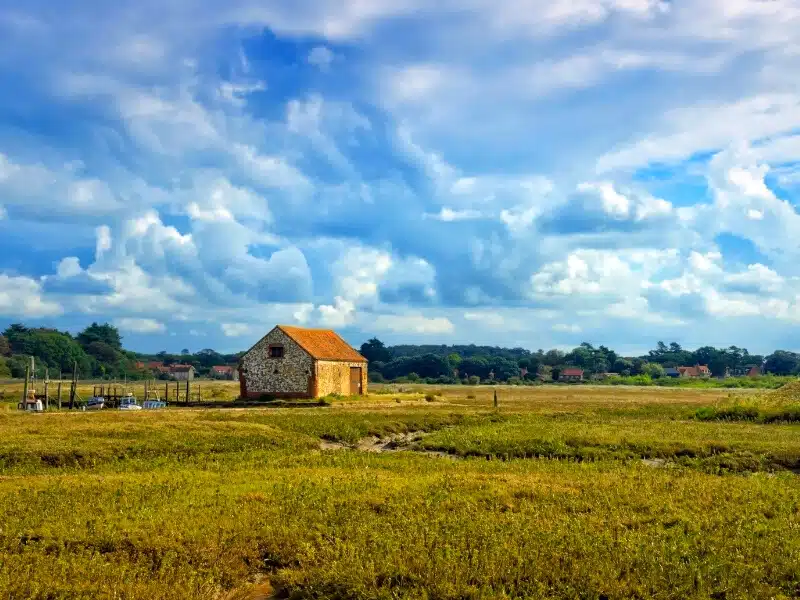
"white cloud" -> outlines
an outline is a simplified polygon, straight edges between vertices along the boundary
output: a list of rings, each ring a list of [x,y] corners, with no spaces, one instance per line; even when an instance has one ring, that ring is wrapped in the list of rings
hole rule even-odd
[[[241,83],[223,82],[220,86],[219,92],[222,98],[229,102],[233,105],[241,107],[246,105],[247,101],[247,96],[256,92],[264,91],[268,88],[264,82],[259,81],[250,83]]]
[[[318,68],[322,71],[327,71],[334,60],[335,57],[332,51],[328,48],[324,46],[315,46],[309,53],[307,59],[308,63]]]
[[[453,332],[455,328],[450,320],[444,317],[427,318],[421,315],[415,315],[379,315],[374,322],[374,327],[379,330],[384,330],[396,333],[411,334],[436,335],[449,334]]]
[[[645,278],[632,270],[632,262],[625,260],[614,251],[577,250],[567,255],[566,260],[546,265],[531,278],[533,295],[559,296],[583,295],[587,296],[604,294],[615,295],[623,295]]]
[[[353,323],[355,319],[355,303],[338,296],[334,298],[334,305],[321,305],[317,308],[320,314],[320,322],[323,326],[333,328],[338,328],[347,326]]]
[[[115,324],[120,330],[134,333],[145,334],[160,333],[166,331],[166,328],[164,324],[154,319],[142,318],[120,318],[114,321]]]
[[[790,132],[800,119],[800,95],[775,93],[754,95],[728,103],[709,103],[670,110],[662,117],[661,132],[654,133],[632,144],[601,156],[597,164],[598,171],[602,172],[620,168],[642,167],[654,162],[675,162],[683,160],[699,152],[719,151],[741,142],[763,140]],[[774,148],[772,152],[773,158],[778,148]]]
[[[775,294],[781,292],[786,283],[785,279],[775,271],[761,264],[750,264],[745,272],[734,273],[726,275],[725,282],[728,287],[741,291],[749,291],[762,294]]]
[[[35,318],[58,316],[63,313],[62,307],[57,303],[43,297],[41,284],[32,278],[19,276],[11,276],[0,273],[0,314],[10,317]]]
[[[458,210],[447,207],[442,207],[439,213],[435,214],[425,214],[425,218],[430,218],[444,222],[453,222],[478,219],[482,216],[480,212],[475,210],[469,209]]]
[[[57,267],[57,277],[64,279],[70,278],[81,274],[83,270],[77,257],[66,257],[60,261]]]
[[[242,337],[251,333],[252,327],[248,325],[240,323],[221,323],[221,327],[223,334],[227,337]]]
[[[575,324],[557,324],[552,326],[552,330],[559,333],[582,333],[582,328]]]
[[[314,308],[313,304],[307,303],[309,304],[302,304],[292,315],[294,320],[298,323],[302,325],[307,323],[311,319],[313,312]]]
[[[111,189],[107,183],[98,179],[78,176],[71,165],[46,166],[40,163],[29,163],[15,162],[0,151],[0,190],[5,206],[13,206],[16,212],[38,218],[52,218],[76,216],[102,216],[118,213],[124,206],[123,202],[132,202],[134,198],[121,198]]]
[[[619,191],[611,181],[590,183],[582,183],[577,186],[577,191],[587,197],[598,202],[602,212],[614,219],[621,220],[631,220],[639,222],[651,219],[658,219],[670,216],[674,210],[671,203],[665,200],[653,197],[645,193],[636,193],[624,194]]]
[[[464,313],[464,319],[468,321],[475,322],[491,327],[498,328],[506,326],[506,319],[501,315],[495,312],[477,312],[472,311]]]

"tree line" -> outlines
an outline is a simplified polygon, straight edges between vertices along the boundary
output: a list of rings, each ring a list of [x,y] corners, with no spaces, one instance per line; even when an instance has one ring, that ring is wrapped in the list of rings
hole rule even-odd
[[[111,324],[93,323],[76,335],[50,328],[29,328],[21,324],[12,324],[0,334],[0,378],[23,378],[31,358],[35,358],[36,377],[43,378],[47,372],[51,378],[56,378],[60,372],[69,378],[75,365],[81,378],[138,380],[152,377],[154,372],[145,365],[149,362],[160,362],[167,366],[176,363],[193,365],[200,375],[205,375],[216,365],[237,364],[240,354],[221,354],[211,349],[205,349],[193,354],[187,348],[179,354],[170,354],[165,351],[157,354],[145,354],[124,350],[119,330]]]
[[[722,376],[729,370],[753,365],[772,375],[800,375],[800,354],[779,349],[768,356],[752,354],[745,348],[734,346],[723,348],[706,346],[693,350],[684,349],[680,344],[659,342],[655,348],[642,356],[623,356],[606,346],[583,343],[570,351],[515,348],[469,345],[407,345],[387,346],[375,337],[360,346],[360,351],[370,362],[370,375],[373,381],[426,381],[439,383],[543,381],[556,380],[565,368],[581,368],[587,378],[609,373],[625,377],[645,376],[654,379],[662,378],[669,367],[707,365],[714,376]],[[192,365],[202,377],[215,365],[235,365],[243,353],[223,354],[207,348],[191,354],[187,348],[179,354],[166,353],[144,354],[125,350],[120,332],[111,324],[93,323],[77,334],[46,328],[29,328],[21,324],[12,324],[0,334],[0,378],[23,377],[32,356],[36,358],[36,375],[43,378],[46,368],[52,378],[60,373],[70,374],[75,364],[82,378],[139,379],[152,377],[152,371],[140,364],[155,361],[168,365],[176,363]]]
[[[779,350],[767,356],[752,354],[745,348],[734,346],[723,348],[706,346],[693,350],[685,350],[680,344],[659,342],[655,348],[642,356],[626,357],[603,345],[597,346],[585,342],[568,352],[553,349],[532,351],[520,348],[511,349],[487,346],[455,346],[409,345],[387,346],[377,338],[373,338],[361,345],[360,352],[370,362],[370,375],[373,381],[421,381],[447,383],[496,381],[503,382],[556,380],[565,368],[580,368],[587,378],[611,373],[622,377],[646,376],[653,379],[664,377],[667,369],[682,366],[706,365],[714,376],[723,376],[731,370],[748,366],[755,366],[772,375],[800,375],[800,354]]]

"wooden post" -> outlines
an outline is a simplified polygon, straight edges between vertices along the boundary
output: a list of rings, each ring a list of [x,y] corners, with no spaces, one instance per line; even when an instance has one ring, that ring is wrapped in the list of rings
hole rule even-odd
[[[167,381],[165,384],[165,401],[168,401],[169,399],[169,386]]]
[[[187,373],[186,388],[186,401],[188,405],[190,401],[190,382]]]
[[[45,373],[44,396],[45,396],[44,403],[44,409],[45,411],[49,409],[49,368],[46,368]]]
[[[494,408],[497,409],[498,407],[498,398],[497,391],[495,388],[494,393]]]
[[[178,380],[176,380],[176,403],[179,403],[180,399],[180,384]]]
[[[26,366],[26,372],[23,393],[22,400],[21,404],[24,411],[25,405],[26,404],[29,385],[30,373],[30,366]]]
[[[57,397],[58,409],[60,410],[62,407],[62,384],[61,377],[60,375],[59,379],[57,391]]]
[[[75,361],[73,367],[73,375],[71,384],[69,408],[74,410],[75,402],[75,398],[77,391],[77,361]]]

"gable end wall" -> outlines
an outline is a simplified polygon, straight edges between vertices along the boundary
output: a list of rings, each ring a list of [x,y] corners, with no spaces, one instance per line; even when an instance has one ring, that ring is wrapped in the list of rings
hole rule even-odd
[[[314,361],[302,348],[277,327],[250,350],[242,359],[242,377],[246,384],[247,397],[257,398],[263,395],[294,397],[306,397],[310,395],[309,373],[314,373]],[[269,345],[284,345],[284,357],[280,359],[269,358]]]

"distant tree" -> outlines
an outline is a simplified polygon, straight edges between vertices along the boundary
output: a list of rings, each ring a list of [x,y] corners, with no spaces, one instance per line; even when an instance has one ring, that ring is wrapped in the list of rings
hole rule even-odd
[[[185,356],[190,354],[190,353],[189,349],[185,348],[183,350],[182,348],[181,354]]]
[[[556,350],[548,350],[544,355],[543,360],[543,364],[554,367],[563,363],[565,355],[562,351]]]
[[[93,341],[84,349],[88,354],[93,357],[99,362],[108,365],[117,364],[122,358],[121,353],[117,350],[105,343],[100,341]]]
[[[797,373],[800,366],[800,356],[793,352],[779,350],[766,357],[765,368],[766,372],[777,375],[789,375]]]
[[[385,380],[384,376],[379,372],[370,370],[369,373],[369,381],[373,383],[383,383]]]
[[[448,362],[453,369],[458,369],[462,361],[462,357],[457,353],[450,353],[447,357]]]
[[[635,358],[630,362],[632,362],[631,375],[639,375],[643,374],[643,370],[648,361],[642,358]]]
[[[6,337],[0,334],[0,356],[11,356],[11,347]]]
[[[551,381],[553,377],[553,368],[547,365],[541,364],[537,371],[537,376],[543,381]]]
[[[665,372],[664,368],[660,364],[656,363],[646,363],[643,368],[643,374],[647,375],[654,379],[658,379],[664,376]]]
[[[464,358],[460,364],[459,370],[463,373],[472,376],[477,376],[481,380],[489,377],[489,373],[491,369],[489,362],[485,357],[478,356],[474,357]]]
[[[378,361],[387,363],[392,360],[392,354],[381,341],[376,338],[372,338],[363,344],[360,349],[360,353],[371,363],[375,361]]]
[[[4,378],[6,379],[12,377],[12,373],[10,367],[6,358],[1,356],[0,357],[0,378]]]
[[[118,351],[122,350],[122,339],[117,328],[107,323],[102,325],[97,323],[93,323],[77,336],[78,341],[84,348],[93,342],[102,342]]]
[[[479,385],[481,381],[480,377],[476,375],[473,375],[468,378],[469,385]]]
[[[631,360],[624,358],[617,358],[617,360],[613,363],[612,368],[612,372],[622,374],[626,372],[629,374],[632,372],[633,367],[633,363]]]
[[[30,365],[30,361],[29,357],[20,355],[14,355],[5,361],[11,373],[11,377],[16,378],[24,378],[26,373],[26,368]]]

